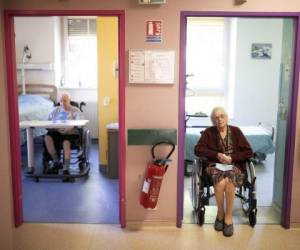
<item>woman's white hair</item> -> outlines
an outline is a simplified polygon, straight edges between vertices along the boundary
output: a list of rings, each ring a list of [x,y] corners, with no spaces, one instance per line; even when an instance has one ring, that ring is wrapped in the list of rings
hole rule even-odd
[[[217,111],[221,111],[223,113],[228,117],[228,115],[226,111],[223,107],[219,106],[218,106],[214,108],[213,109],[211,112],[211,113],[210,117],[213,124],[214,124],[214,115]]]

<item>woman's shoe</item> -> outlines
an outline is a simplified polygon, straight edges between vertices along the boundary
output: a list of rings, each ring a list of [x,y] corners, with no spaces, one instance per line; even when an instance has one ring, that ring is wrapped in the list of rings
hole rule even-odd
[[[217,217],[215,221],[214,227],[216,231],[223,231],[224,227],[224,220],[219,220]]]
[[[223,235],[226,237],[228,237],[232,236],[234,231],[233,224],[226,225],[228,224],[224,223]]]

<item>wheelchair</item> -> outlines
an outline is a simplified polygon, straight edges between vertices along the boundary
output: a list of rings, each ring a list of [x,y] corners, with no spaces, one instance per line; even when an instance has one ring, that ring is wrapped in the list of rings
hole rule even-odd
[[[205,223],[205,206],[209,206],[209,199],[214,196],[214,194],[211,188],[212,187],[212,183],[209,177],[206,173],[205,169],[206,165],[206,157],[199,157],[198,159],[194,159],[191,178],[191,192],[192,204],[196,218],[197,223],[201,226]],[[245,215],[249,218],[249,223],[253,228],[256,224],[257,207],[256,190],[256,177],[255,168],[253,163],[253,159],[248,159],[246,162],[246,173],[244,182],[242,186],[237,188],[236,187],[235,196],[239,198],[241,202],[242,208]]]
[[[59,174],[59,169],[54,169],[51,163],[52,159],[48,152],[46,148],[45,143],[43,143],[43,149],[42,163],[43,169],[42,174],[36,174],[33,176],[36,180],[37,183],[40,178],[44,178],[49,179],[59,178],[66,182],[73,181],[77,178],[87,177],[89,173],[90,168],[90,164],[89,160],[91,140],[90,134],[90,130],[85,127],[81,128],[77,128],[79,132],[78,139],[76,144],[71,144],[71,154],[70,165],[71,169],[70,174]],[[60,162],[63,162],[63,151],[62,145],[55,145],[56,152],[60,159]],[[71,105],[79,108],[81,112],[83,112],[82,107],[86,105],[84,102],[78,103],[71,100]],[[73,170],[74,165],[78,165],[78,171]],[[59,104],[55,105],[58,106]],[[62,170],[62,163],[61,168]]]
[[[85,128],[78,128],[79,132],[79,134],[78,143],[75,144],[71,144],[71,166],[77,164],[78,164],[78,168],[79,172],[74,174],[74,171],[71,171],[70,177],[79,178],[77,177],[82,177],[88,173],[89,169],[89,159],[91,139],[90,138],[90,133],[89,129]],[[53,175],[58,174],[58,171],[56,172],[51,171],[51,163],[52,159],[44,145],[43,160],[42,158],[43,164],[43,174],[48,176],[49,177]],[[58,146],[57,145],[55,146],[57,154],[60,157],[60,161],[63,162],[63,154],[62,145]],[[61,175],[59,176],[63,177],[67,176]]]

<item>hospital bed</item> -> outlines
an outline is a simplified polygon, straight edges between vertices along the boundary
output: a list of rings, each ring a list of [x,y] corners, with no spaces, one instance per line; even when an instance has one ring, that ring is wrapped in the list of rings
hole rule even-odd
[[[18,92],[19,94],[18,99],[19,117],[19,121],[47,120],[50,113],[53,110],[54,104],[57,100],[57,89],[54,85],[38,84],[30,84],[26,83],[26,94],[22,94],[22,86],[18,84]],[[20,129],[20,144],[23,145],[26,141],[26,136],[25,129]],[[46,129],[34,129],[34,137],[40,136],[46,133]]]

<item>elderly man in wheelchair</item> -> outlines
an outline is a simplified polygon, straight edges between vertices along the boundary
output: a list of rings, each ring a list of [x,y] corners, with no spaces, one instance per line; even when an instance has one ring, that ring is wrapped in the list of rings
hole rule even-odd
[[[217,213],[214,227],[216,231],[223,231],[223,235],[229,237],[233,235],[233,214],[234,199],[235,195],[241,199],[244,211],[248,214],[251,226],[255,226],[256,220],[255,174],[253,164],[249,160],[253,154],[252,150],[247,140],[239,128],[234,126],[228,125],[228,116],[225,110],[221,107],[217,107],[212,110],[211,119],[214,126],[208,128],[204,130],[195,148],[195,154],[200,158],[195,162],[193,172],[192,179],[193,205],[195,210],[198,214],[198,222],[201,226],[204,222],[205,206],[209,204],[209,198],[214,195],[216,199],[217,207]],[[210,187],[212,184],[214,189],[214,194],[211,194]],[[249,197],[244,196],[247,194]]]
[[[44,153],[44,172],[47,174],[58,174],[59,169],[63,169],[63,175],[70,175],[70,165],[71,151],[72,147],[75,147],[83,143],[88,143],[88,139],[83,142],[82,137],[83,137],[81,129],[73,127],[65,128],[49,129],[44,139],[46,150]],[[60,103],[49,115],[49,119],[54,121],[57,120],[78,120],[83,119],[82,112],[77,103],[71,102],[70,97],[67,93],[61,94]],[[60,158],[60,150],[63,149],[63,164],[61,163]],[[51,158],[52,162],[51,166],[47,167],[48,165],[49,155]],[[86,130],[85,137],[89,136],[89,131]],[[86,157],[85,155],[83,160],[87,161]],[[79,167],[81,166],[82,162],[80,162]],[[88,144],[84,146],[87,148]]]

